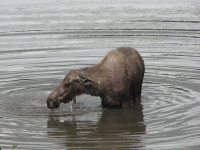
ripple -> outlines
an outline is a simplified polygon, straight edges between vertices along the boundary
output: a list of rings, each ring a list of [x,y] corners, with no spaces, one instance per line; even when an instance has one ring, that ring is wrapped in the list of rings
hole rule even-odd
[[[2,149],[10,148],[11,143],[16,143],[20,149],[59,149],[82,148],[89,149],[94,148],[101,149],[105,148],[136,149],[199,149],[200,127],[200,110],[199,91],[200,87],[199,62],[200,55],[199,50],[200,41],[199,18],[199,4],[182,0],[178,2],[151,1],[151,5],[143,1],[127,2],[118,0],[114,3],[102,1],[93,1],[89,2],[83,1],[51,1],[47,4],[46,0],[32,2],[18,1],[12,2],[8,0],[3,2],[0,8],[1,15],[0,34],[0,43],[1,47],[0,54],[0,104],[1,108],[0,113],[0,135],[1,139],[0,144]],[[85,66],[97,64],[109,50],[121,46],[128,46],[135,47],[141,54],[145,61],[146,70],[142,94],[142,103],[133,105],[130,109],[112,109],[102,108],[100,98],[84,95],[77,98],[77,104],[75,109],[71,109],[71,104],[62,104],[59,109],[49,112],[46,106],[46,100],[51,91],[57,87],[64,76],[72,69],[77,69]]]

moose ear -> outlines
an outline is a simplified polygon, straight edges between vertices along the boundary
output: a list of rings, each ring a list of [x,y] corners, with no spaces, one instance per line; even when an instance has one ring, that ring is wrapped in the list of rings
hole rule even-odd
[[[87,86],[91,86],[94,85],[94,82],[86,77],[81,75],[78,75],[77,77],[77,81],[83,85]]]

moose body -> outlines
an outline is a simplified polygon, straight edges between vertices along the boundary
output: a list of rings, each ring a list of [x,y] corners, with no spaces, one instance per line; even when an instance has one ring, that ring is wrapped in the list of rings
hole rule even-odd
[[[120,47],[116,49],[108,52],[105,56],[101,62],[93,66],[83,68],[76,70],[71,70],[65,77],[61,83],[49,96],[47,100],[47,104],[48,108],[53,109],[59,107],[60,103],[67,103],[73,100],[75,105],[77,95],[88,94],[94,96],[99,96],[102,102],[102,106],[118,107],[127,108],[130,106],[132,101],[140,100],[141,96],[142,85],[145,69],[144,62],[142,58],[138,52],[134,49],[130,47]]]

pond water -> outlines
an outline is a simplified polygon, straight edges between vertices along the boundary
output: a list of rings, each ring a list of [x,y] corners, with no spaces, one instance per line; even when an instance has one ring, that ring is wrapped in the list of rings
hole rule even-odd
[[[19,0],[13,1],[7,0],[1,2],[0,9],[0,148],[9,150],[13,144],[17,144],[17,149],[39,149],[43,150],[56,149],[144,149],[152,150],[171,149],[200,150],[200,25],[200,4],[198,0],[187,1],[183,0],[170,1],[166,2],[162,0],[140,1],[119,0],[110,2],[99,0],[41,0],[31,1]],[[99,62],[108,51],[120,46],[130,46],[136,48],[144,58],[146,69],[142,94],[142,102],[133,105],[128,109],[116,109],[102,108],[100,98],[83,95],[78,97],[76,108],[72,109],[70,104],[62,104],[60,108],[52,112],[47,111],[46,100],[49,95],[71,69],[76,69]]]

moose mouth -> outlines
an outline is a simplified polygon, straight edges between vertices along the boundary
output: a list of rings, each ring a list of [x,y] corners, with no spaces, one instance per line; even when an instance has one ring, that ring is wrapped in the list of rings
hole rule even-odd
[[[76,95],[75,97],[62,100],[63,101],[54,100],[49,102],[48,100],[47,103],[47,107],[51,109],[57,109],[60,105],[60,103],[65,103],[63,104],[68,103],[71,101],[73,101],[73,107],[76,103]]]
[[[52,101],[48,102],[47,103],[48,108],[53,109],[57,109],[60,105],[60,103],[55,100],[56,101]]]

